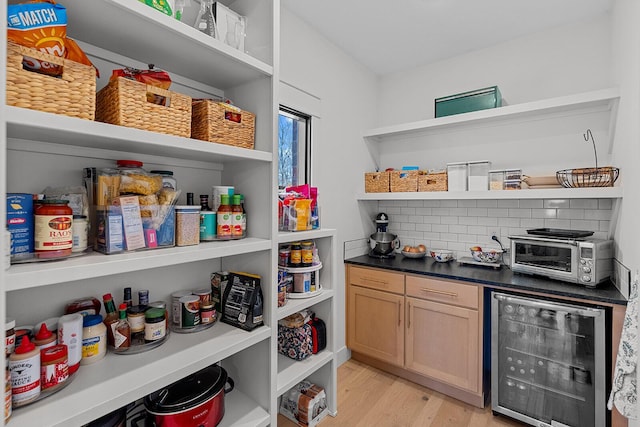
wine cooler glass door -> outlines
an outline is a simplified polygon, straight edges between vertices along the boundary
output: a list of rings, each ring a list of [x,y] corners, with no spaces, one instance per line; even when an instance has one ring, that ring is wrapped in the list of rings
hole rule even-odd
[[[563,304],[493,292],[492,297],[492,319],[491,323],[492,347],[492,410],[537,426],[570,427],[596,427],[605,425],[605,313],[603,309]]]

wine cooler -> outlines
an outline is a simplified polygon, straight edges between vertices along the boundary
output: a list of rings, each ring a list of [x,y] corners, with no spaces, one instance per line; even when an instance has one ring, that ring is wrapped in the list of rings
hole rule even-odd
[[[492,410],[537,427],[602,427],[607,425],[606,400],[606,366],[605,309],[595,308],[540,300],[492,291],[491,306],[491,352]]]

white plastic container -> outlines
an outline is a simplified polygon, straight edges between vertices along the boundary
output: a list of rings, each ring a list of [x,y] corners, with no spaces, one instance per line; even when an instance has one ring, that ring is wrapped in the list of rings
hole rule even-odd
[[[457,163],[448,163],[447,166],[448,191],[467,191],[468,166],[467,162],[459,162]]]
[[[489,188],[489,172],[491,165],[491,161],[474,161],[468,163],[468,191],[487,191]]]

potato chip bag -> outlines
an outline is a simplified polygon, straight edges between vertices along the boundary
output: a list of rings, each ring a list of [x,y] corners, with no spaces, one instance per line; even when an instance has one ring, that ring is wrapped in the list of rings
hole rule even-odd
[[[10,41],[54,56],[65,57],[65,45],[67,18],[66,10],[64,6],[47,1],[35,1],[27,3],[12,5],[8,5],[7,18],[8,18],[7,37]],[[22,64],[26,69],[52,75],[61,75],[61,67],[57,65],[31,58],[25,57]]]

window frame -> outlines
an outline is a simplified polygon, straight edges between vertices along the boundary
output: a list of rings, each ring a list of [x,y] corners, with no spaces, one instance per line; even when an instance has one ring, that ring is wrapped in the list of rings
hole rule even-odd
[[[298,176],[298,181],[297,185],[307,184],[311,185],[312,172],[311,174],[312,161],[311,157],[312,151],[312,120],[313,116],[283,104],[279,104],[278,114],[296,120],[302,120],[305,122],[304,143],[304,181],[300,183],[300,176]],[[281,147],[278,141],[278,149]],[[298,157],[300,154],[300,150],[298,150]],[[300,148],[300,144],[298,144],[298,148]],[[301,137],[298,134],[298,139]]]

